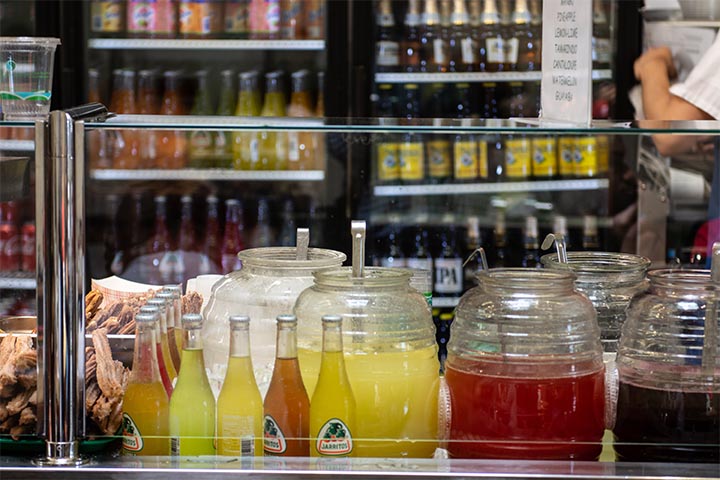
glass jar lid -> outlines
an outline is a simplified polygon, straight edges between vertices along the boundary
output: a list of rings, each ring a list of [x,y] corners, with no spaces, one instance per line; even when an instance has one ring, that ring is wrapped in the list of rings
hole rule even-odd
[[[503,294],[511,294],[526,293],[534,295],[550,292],[557,293],[558,290],[573,290],[575,274],[569,271],[555,270],[546,270],[526,268],[499,268],[477,272],[476,277],[480,285],[483,289]]]
[[[266,247],[260,248],[247,249],[238,253],[238,258],[243,262],[243,268],[248,267],[252,268],[305,270],[311,271],[339,266],[347,259],[344,253],[328,249],[312,248],[308,248],[308,255],[306,260],[297,260],[297,247]]]
[[[352,267],[343,267],[337,269],[315,272],[314,275],[316,285],[341,288],[383,288],[403,286],[408,286],[412,274],[408,269],[374,267],[364,268],[362,277],[353,277]]]
[[[596,279],[601,280],[604,276],[613,275],[644,275],[651,264],[649,259],[642,256],[624,253],[602,252],[568,252],[568,265],[559,263],[557,253],[545,254],[541,259],[543,266],[552,269],[570,269],[585,281]]]

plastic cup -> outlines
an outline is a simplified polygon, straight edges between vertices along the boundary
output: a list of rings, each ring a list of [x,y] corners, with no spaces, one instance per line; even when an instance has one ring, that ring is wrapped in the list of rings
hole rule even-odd
[[[31,120],[44,118],[48,116],[50,108],[54,55],[56,48],[61,42],[56,38],[26,37],[0,37],[0,98],[4,120]]]

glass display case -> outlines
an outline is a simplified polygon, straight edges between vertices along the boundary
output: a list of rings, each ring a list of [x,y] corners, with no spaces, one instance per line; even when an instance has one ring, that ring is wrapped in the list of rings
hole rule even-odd
[[[448,442],[466,442],[450,435],[447,392],[440,377],[437,438],[389,438],[376,441],[439,443],[434,458],[328,458],[166,457],[116,457],[123,447],[120,425],[128,432],[118,401],[123,396],[135,343],[134,317],[150,295],[148,290],[182,282],[184,293],[211,294],[207,286],[201,286],[203,277],[223,269],[222,246],[197,241],[209,230],[237,227],[233,204],[205,199],[230,194],[250,182],[262,193],[264,182],[288,182],[287,193],[320,195],[331,207],[318,222],[324,234],[319,238],[311,232],[310,245],[350,253],[350,219],[369,219],[378,212],[368,207],[368,187],[376,197],[394,197],[383,214],[388,231],[370,230],[366,263],[379,259],[408,259],[406,244],[429,244],[426,257],[435,266],[433,306],[449,308],[472,283],[477,266],[463,264],[471,246],[488,246],[492,266],[508,265],[539,266],[539,240],[545,232],[562,233],[552,214],[563,212],[571,250],[622,250],[614,232],[638,232],[623,244],[640,253],[650,238],[661,255],[651,257],[655,265],[689,269],[697,265],[665,258],[666,241],[682,242],[666,221],[676,192],[683,194],[684,183],[669,185],[670,169],[681,166],[636,154],[638,141],[657,135],[694,136],[700,141],[720,135],[718,122],[601,122],[572,129],[515,120],[415,120],[396,124],[382,119],[322,120],[253,119],[230,117],[119,116],[105,121],[73,121],[61,115],[68,134],[62,151],[54,158],[56,137],[46,137],[35,164],[43,159],[42,183],[35,187],[43,199],[42,226],[38,222],[38,297],[41,307],[39,350],[44,395],[37,396],[36,426],[22,419],[29,432],[13,439],[12,432],[1,432],[3,479],[61,474],[62,467],[33,468],[31,459],[43,454],[46,445],[35,434],[78,444],[62,452],[88,454],[92,464],[73,471],[88,475],[173,476],[202,474],[210,477],[232,474],[312,476],[328,474],[358,476],[490,476],[497,478],[575,477],[598,478],[718,477],[718,462],[687,464],[614,462],[611,413],[606,422],[599,461],[578,461],[571,457],[531,459],[519,454],[508,460],[447,458]],[[181,139],[198,130],[241,136],[305,134],[322,138],[325,154],[321,170],[276,172],[235,170],[230,168],[136,169],[103,169],[93,164],[92,144],[100,136],[157,139],[169,131]],[[406,149],[413,143],[425,145],[438,139],[478,150],[497,144],[561,142],[562,138],[573,138],[574,145],[589,145],[589,139],[611,145],[606,174],[596,153],[593,174],[587,169],[562,177],[560,173],[542,179],[531,176],[516,179],[478,178],[466,183],[449,176],[441,183],[418,179],[381,180],[379,153],[390,142]],[[637,188],[617,215],[610,205],[617,200],[615,178],[634,177]],[[454,225],[459,222],[480,230],[480,241],[459,247]],[[132,190],[148,184],[163,191],[151,201],[135,201]],[[247,230],[251,236],[267,235],[261,207]],[[181,332],[176,306],[166,308],[165,329]],[[440,368],[449,325],[436,325]],[[401,242],[400,255],[377,254],[377,246]],[[183,311],[201,311],[202,297],[186,297]],[[114,243],[123,236],[135,238],[142,251]],[[401,229],[416,232],[411,241],[399,241],[393,232]],[[126,274],[125,282],[96,282],[111,273]],[[88,218],[104,219],[102,231],[90,231]],[[64,399],[67,393],[79,400],[62,407],[48,398]],[[79,387],[46,395],[62,381]],[[613,388],[608,389],[606,412],[613,412]],[[146,234],[139,235],[145,213],[151,218]],[[708,206],[710,191],[693,200]],[[191,226],[196,242],[183,243]],[[17,186],[3,174],[3,189]],[[499,441],[527,443],[527,439],[509,437]],[[119,264],[127,267],[115,273],[109,266]],[[697,252],[706,253],[707,245],[697,243]],[[403,200],[417,196],[418,202],[407,205]],[[605,362],[606,372],[613,373],[614,364]],[[606,386],[613,386],[613,375],[606,376]],[[279,237],[271,235],[269,243],[280,244]],[[55,377],[46,372],[64,366]],[[11,333],[18,327],[9,324],[3,330]],[[182,198],[190,192],[192,207]],[[506,154],[497,165],[508,166]],[[711,425],[718,413],[708,412]],[[507,244],[498,239],[510,232]],[[479,343],[473,347],[493,354]],[[9,364],[16,369],[18,356]]]

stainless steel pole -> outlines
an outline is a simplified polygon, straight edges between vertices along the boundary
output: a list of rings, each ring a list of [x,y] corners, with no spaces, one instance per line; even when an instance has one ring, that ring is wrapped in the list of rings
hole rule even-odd
[[[38,246],[38,344],[39,352],[38,373],[39,405],[43,406],[39,425],[46,442],[46,456],[37,462],[43,465],[78,465],[84,463],[79,453],[79,439],[84,433],[84,379],[85,375],[84,342],[84,280],[85,276],[84,233],[84,147],[82,125],[76,133],[74,120],[67,112],[55,111],[50,114],[49,127],[36,131],[36,179],[37,185],[36,214]],[[49,130],[49,145],[43,145],[45,129]]]

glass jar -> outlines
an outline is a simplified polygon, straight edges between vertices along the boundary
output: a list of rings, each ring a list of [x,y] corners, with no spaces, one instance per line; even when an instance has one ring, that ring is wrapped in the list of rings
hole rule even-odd
[[[577,290],[586,295],[596,309],[598,323],[600,327],[602,344],[605,352],[616,352],[621,327],[625,320],[625,312],[633,297],[647,289],[646,272],[652,261],[644,257],[630,254],[603,252],[568,252],[568,267],[558,262],[557,253],[544,255],[541,260],[544,267],[556,270],[568,268],[576,275],[575,286]]]
[[[615,450],[619,459],[630,461],[699,462],[720,463],[720,368],[717,303],[720,298],[720,288],[711,282],[709,271],[698,270],[688,271],[657,270],[649,273],[650,287],[646,293],[635,298],[629,306],[619,345],[617,363],[619,382],[617,402],[617,417],[613,431],[615,438]],[[703,367],[703,353],[709,357]],[[705,338],[706,331],[711,337]]]
[[[409,285],[411,274],[408,270],[385,268],[366,268],[362,278],[353,278],[351,267],[315,273],[315,284],[300,295],[295,306],[295,314],[298,318],[298,356],[307,391],[312,395],[318,377],[322,336],[321,316],[329,314],[338,314],[343,316],[343,342],[347,372],[357,404],[358,430],[353,435],[356,440],[354,454],[363,457],[431,457],[437,446],[437,419],[439,368],[434,326],[430,309],[424,297]]]
[[[313,283],[313,273],[328,269],[339,268],[346,258],[345,254],[332,250],[309,248],[307,260],[296,260],[296,247],[269,247],[243,250],[238,254],[243,266],[241,270],[229,273],[213,286],[209,302],[203,311],[205,320],[203,326],[204,359],[210,382],[217,396],[224,379],[227,366],[230,339],[229,316],[238,314],[250,316],[251,355],[258,386],[264,398],[271,379],[275,358],[276,317],[281,314],[291,313],[298,295]]]
[[[448,449],[451,456],[462,458],[552,459],[595,460],[601,454],[604,429],[604,371],[600,333],[593,307],[587,298],[574,290],[574,275],[570,272],[528,269],[494,269],[477,273],[479,285],[462,296],[458,305],[449,343],[445,371],[451,399],[450,439]]]

